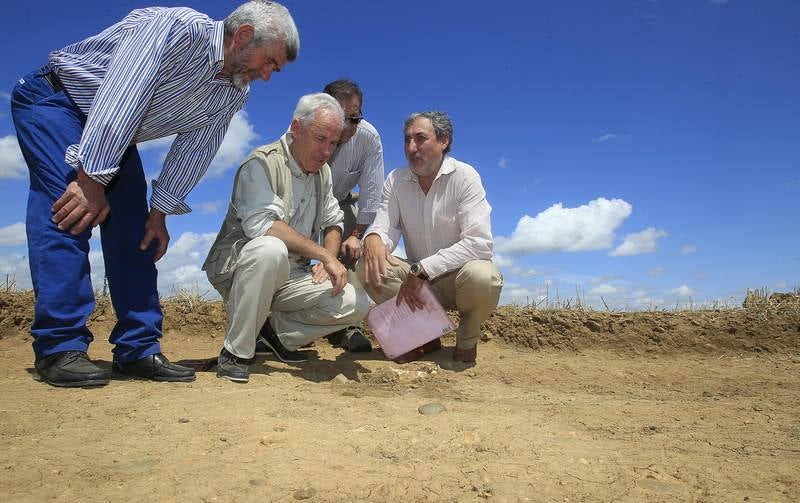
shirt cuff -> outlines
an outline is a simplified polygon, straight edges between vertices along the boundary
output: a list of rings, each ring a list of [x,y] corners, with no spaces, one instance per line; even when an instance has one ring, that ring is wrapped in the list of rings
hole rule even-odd
[[[439,258],[434,255],[418,261],[428,276],[431,280],[447,272],[447,270],[445,266]]]
[[[65,162],[77,172],[84,164],[78,154],[79,144],[73,144],[67,147],[65,155]],[[88,177],[104,186],[109,184],[116,174],[117,169],[108,172],[96,174],[87,172],[84,168],[84,172]]]
[[[190,213],[192,210],[186,203],[175,197],[160,185],[157,180],[153,180],[152,185],[151,207],[169,215],[176,214],[183,214]]]

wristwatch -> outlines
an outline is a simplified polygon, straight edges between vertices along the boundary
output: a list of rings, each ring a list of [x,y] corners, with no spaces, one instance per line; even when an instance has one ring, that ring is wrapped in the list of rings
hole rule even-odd
[[[410,273],[417,277],[425,280],[429,279],[429,277],[419,262],[414,262],[410,268]]]

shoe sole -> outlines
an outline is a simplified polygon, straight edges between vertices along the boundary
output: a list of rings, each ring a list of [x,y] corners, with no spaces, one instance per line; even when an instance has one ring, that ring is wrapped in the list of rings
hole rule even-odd
[[[233,382],[238,383],[246,383],[249,381],[249,377],[247,378],[242,378],[225,375],[216,374],[218,378],[226,379]]]
[[[307,358],[297,359],[285,358],[281,357],[279,353],[273,346],[269,341],[262,337],[263,338],[258,339],[265,344],[270,350],[275,357],[280,361],[286,363],[302,363],[310,360]]]
[[[57,387],[71,388],[74,387],[97,387],[109,384],[110,379],[93,379],[81,381],[62,382],[52,381],[48,380],[37,373],[38,374],[33,374],[33,379],[38,382],[42,382]]]
[[[196,379],[196,375],[184,377],[150,377],[127,374],[118,370],[114,370],[113,377],[118,380],[138,380],[160,382],[194,382]]]

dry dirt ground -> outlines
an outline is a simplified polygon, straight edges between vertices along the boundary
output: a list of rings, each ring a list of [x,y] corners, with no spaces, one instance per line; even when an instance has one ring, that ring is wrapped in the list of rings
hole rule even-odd
[[[797,297],[755,308],[716,311],[613,313],[572,310],[557,311],[504,307],[487,322],[476,365],[468,368],[451,363],[452,339],[445,339],[446,348],[422,361],[400,366],[384,359],[379,351],[357,355],[343,353],[323,340],[310,349],[317,358],[297,367],[259,356],[249,384],[235,384],[203,372],[191,385],[119,380],[99,389],[58,389],[33,381],[29,335],[32,295],[0,293],[0,501],[187,501],[191,502],[334,501],[800,501],[800,301]],[[220,347],[225,321],[221,305],[184,300],[166,305],[164,350],[173,360],[216,355]],[[114,320],[113,311],[102,302],[90,323],[97,338],[89,354],[109,366],[111,348],[105,340]],[[418,409],[430,403],[444,405],[445,411],[425,416]]]

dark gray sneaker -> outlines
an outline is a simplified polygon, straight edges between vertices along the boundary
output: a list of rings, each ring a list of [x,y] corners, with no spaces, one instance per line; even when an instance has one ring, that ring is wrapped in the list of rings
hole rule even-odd
[[[100,386],[108,384],[111,378],[111,372],[100,368],[90,361],[86,353],[82,351],[66,351],[53,354],[35,361],[35,370],[34,379],[59,387],[81,387]]]
[[[288,350],[280,341],[271,326],[268,320],[264,325],[257,337],[257,350],[260,345],[267,348],[270,352],[274,354],[277,359],[285,363],[301,363],[309,360],[309,355],[305,352]]]
[[[227,349],[223,348],[218,358],[217,367],[217,377],[224,378],[236,382],[245,383],[249,381],[249,364],[251,360],[238,357],[229,352]]]
[[[340,345],[343,348],[350,352],[369,352],[373,349],[371,343],[363,333],[361,329],[357,327],[352,326],[345,329]]]

